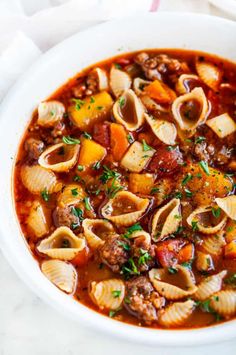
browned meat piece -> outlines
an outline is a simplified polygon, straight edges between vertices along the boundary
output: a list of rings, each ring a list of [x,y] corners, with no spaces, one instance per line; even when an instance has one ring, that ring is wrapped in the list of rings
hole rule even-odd
[[[44,149],[44,142],[38,139],[32,138],[28,138],[25,143],[25,149],[28,153],[29,158],[31,159],[38,160],[39,156],[40,156]]]
[[[97,73],[96,75],[95,71],[91,71],[88,75],[86,81],[87,88],[86,91],[86,95],[91,95],[97,92],[98,90],[98,82]]]
[[[190,72],[186,62],[182,62],[169,56],[165,54],[160,54],[152,56],[144,52],[137,54],[135,62],[140,65],[147,79],[152,80],[159,79],[163,79],[164,76],[167,75],[175,82],[178,76],[183,73]]]
[[[152,173],[156,173],[159,177],[168,176],[174,173],[182,163],[183,159],[182,154],[177,147],[173,149],[169,147],[161,147],[159,148],[158,148],[147,168],[148,171]]]
[[[128,261],[129,257],[130,242],[127,240],[125,240],[118,235],[112,235],[106,240],[105,244],[101,247],[99,251],[100,257],[103,263],[110,267],[112,271],[117,273],[121,271],[120,270],[123,264],[124,264]]]
[[[208,145],[207,146],[207,142],[203,141],[200,143],[196,143],[198,144],[194,145],[193,152],[194,156],[198,159],[200,160],[209,161],[210,160],[212,155],[215,153],[215,149],[213,145],[212,144]]]
[[[107,122],[103,123],[99,123],[94,125],[93,130],[93,139],[104,147],[106,147],[106,148],[110,146],[110,140],[109,127],[109,123],[105,123]]]
[[[216,164],[221,165],[227,164],[232,156],[232,153],[233,149],[230,149],[225,146],[222,146],[221,148],[216,154],[214,158],[214,160]]]
[[[80,224],[80,220],[79,217],[74,214],[73,213],[73,207],[69,206],[65,206],[67,207],[56,207],[56,208],[53,212],[53,219],[55,227],[66,226],[72,229],[76,229]]]
[[[126,296],[125,301],[126,299],[125,305],[126,309],[133,315],[137,317],[143,321],[147,324],[150,324],[156,321],[158,317],[157,313],[157,309],[158,309],[164,306],[164,298],[159,296],[159,294],[154,290],[152,285],[148,279],[148,278],[141,276],[126,282]]]
[[[155,262],[155,251],[154,246],[147,242],[147,240],[144,236],[140,236],[140,237],[135,238],[132,246],[132,256],[134,259],[139,271],[142,272],[148,271],[150,268],[154,266]]]
[[[83,82],[81,82],[72,89],[73,96],[76,98],[82,98],[85,94],[86,88],[86,84]]]
[[[63,122],[59,122],[53,129],[51,133],[53,137],[61,137],[63,135],[63,131],[65,128],[65,124]]]

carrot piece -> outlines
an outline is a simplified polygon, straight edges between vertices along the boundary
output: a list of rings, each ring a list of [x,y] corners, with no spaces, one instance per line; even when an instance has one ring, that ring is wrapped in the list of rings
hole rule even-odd
[[[152,98],[153,99],[160,103],[167,104],[171,104],[176,97],[176,96],[175,92],[162,82],[158,80],[154,80],[151,84],[147,85],[144,90],[146,94]]]
[[[129,143],[126,130],[125,129],[122,125],[116,123],[112,123],[110,126],[110,132],[111,136],[110,137],[111,145],[111,149],[114,160],[119,161],[123,156],[129,146]]]
[[[187,262],[193,259],[194,255],[194,245],[190,243],[191,244],[188,244],[181,249],[178,254],[178,261],[180,264],[184,262]]]
[[[130,173],[129,176],[129,188],[133,193],[150,194],[152,187],[153,189],[155,179],[154,175],[148,173],[142,174],[134,173]]]
[[[233,240],[225,246],[224,251],[224,255],[226,259],[232,259],[236,258],[236,240]]]

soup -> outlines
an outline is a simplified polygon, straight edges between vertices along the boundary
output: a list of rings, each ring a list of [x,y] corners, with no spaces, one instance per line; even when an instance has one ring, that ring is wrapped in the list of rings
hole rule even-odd
[[[109,59],[88,68],[69,81],[47,100],[40,103],[31,120],[19,147],[14,177],[14,192],[16,209],[21,228],[31,251],[45,276],[61,290],[91,309],[118,320],[140,326],[159,328],[193,328],[207,326],[234,318],[236,311],[236,203],[235,188],[236,154],[235,149],[236,127],[236,64],[203,53],[175,50],[153,50],[127,54]]]

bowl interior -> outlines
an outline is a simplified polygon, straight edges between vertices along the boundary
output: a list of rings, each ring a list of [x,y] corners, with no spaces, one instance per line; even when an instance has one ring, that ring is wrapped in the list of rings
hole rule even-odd
[[[236,322],[232,321],[218,326],[193,330],[156,330],[136,327],[107,318],[89,309],[67,296],[56,288],[44,277],[32,256],[21,234],[14,210],[12,194],[12,169],[19,142],[33,111],[39,102],[46,98],[71,77],[87,66],[114,55],[146,48],[176,48],[198,50],[218,55],[232,60],[236,59],[236,48],[235,44],[236,30],[236,23],[226,20],[205,15],[199,15],[187,13],[180,14],[168,13],[161,13],[157,14],[149,14],[138,17],[121,19],[98,26],[77,34],[58,45],[41,57],[19,80],[6,97],[0,108],[0,153],[1,167],[0,186],[1,196],[0,213],[1,249],[13,267],[19,275],[37,295],[72,319],[79,321],[83,321],[99,330],[128,339],[151,345],[183,345],[200,344],[224,340],[231,338],[235,335]]]

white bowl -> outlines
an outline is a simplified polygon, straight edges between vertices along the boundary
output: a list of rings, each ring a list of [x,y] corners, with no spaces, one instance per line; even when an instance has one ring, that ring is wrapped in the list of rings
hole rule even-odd
[[[38,296],[70,318],[112,335],[149,345],[186,345],[201,344],[222,341],[234,337],[236,333],[236,320],[210,327],[192,330],[159,330],[137,327],[116,321],[91,310],[60,291],[43,276],[36,262],[30,253],[21,233],[14,209],[12,190],[12,170],[19,142],[33,111],[39,102],[44,99],[71,77],[88,65],[123,52],[132,51],[145,48],[182,48],[200,50],[219,55],[234,60],[236,56],[235,40],[236,36],[236,23],[219,18],[188,13],[161,13],[157,14],[147,14],[140,17],[121,19],[100,25],[75,35],[52,49],[40,58],[20,79],[4,100],[0,109],[0,159],[1,163],[0,186],[0,245],[3,253],[21,278]]]

